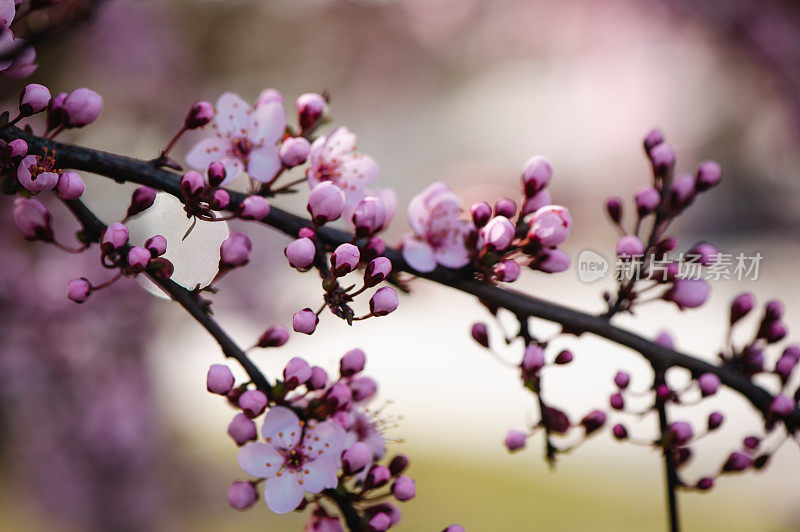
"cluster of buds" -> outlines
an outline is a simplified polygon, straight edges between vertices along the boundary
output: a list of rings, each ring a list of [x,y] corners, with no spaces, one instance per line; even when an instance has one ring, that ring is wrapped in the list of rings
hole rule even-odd
[[[568,237],[572,224],[572,217],[565,207],[550,204],[550,196],[546,188],[552,177],[552,167],[545,158],[537,156],[527,162],[522,174],[523,197],[520,208],[515,200],[501,197],[492,207],[486,202],[476,202],[470,208],[470,221],[463,220],[461,199],[445,184],[435,183],[413,199],[409,206],[409,219],[415,234],[405,238],[402,244],[404,258],[409,265],[421,272],[431,272],[438,264],[450,268],[461,268],[471,263],[487,282],[513,282],[519,277],[522,266],[548,273],[557,273],[567,269],[570,262],[568,255],[558,248]]]
[[[45,11],[59,4],[59,0],[32,0],[26,3],[19,0],[1,0],[0,5],[0,49],[5,55],[14,50],[16,52],[8,58],[0,61],[0,73],[12,78],[25,78],[31,75],[38,67],[35,48],[31,45],[25,46],[25,39],[16,36],[20,31],[20,26],[32,12]]]
[[[340,359],[338,378],[331,378],[323,367],[309,365],[303,358],[294,357],[285,366],[282,379],[266,392],[250,388],[248,384],[236,385],[234,376],[227,366],[216,364],[209,368],[206,385],[209,392],[227,397],[229,403],[239,410],[228,427],[228,434],[240,448],[238,459],[241,469],[256,479],[233,482],[228,493],[229,504],[240,511],[252,507],[259,498],[259,487],[263,482],[263,497],[272,511],[283,513],[313,505],[308,526],[310,530],[339,529],[339,517],[328,514],[318,502],[324,497],[324,490],[338,487],[353,505],[358,503],[366,528],[376,531],[386,530],[400,520],[400,510],[390,502],[371,503],[373,499],[384,499],[388,496],[404,503],[415,496],[415,480],[403,474],[410,463],[404,455],[395,455],[384,465],[379,462],[386,457],[386,420],[368,409],[368,403],[376,396],[377,386],[374,380],[362,374],[367,359],[363,351],[354,348]],[[258,345],[277,347],[284,344],[289,332],[279,327],[272,327],[262,337]],[[259,441],[257,421],[264,414],[262,431],[263,441]]]
[[[316,264],[326,273],[322,281],[323,295],[323,305],[316,311],[306,307],[293,315],[293,330],[306,334],[313,334],[319,321],[319,316],[327,307],[336,316],[351,324],[355,321],[387,315],[396,310],[399,302],[396,291],[390,287],[382,287],[376,290],[369,299],[369,313],[358,317],[350,305],[358,295],[386,280],[391,275],[392,263],[388,258],[376,255],[378,238],[369,239],[362,248],[350,243],[341,244],[331,252],[327,262],[315,231],[309,228],[305,228],[300,231],[300,237],[287,245],[284,252],[290,266],[300,271],[306,271]],[[362,265],[364,269],[361,288],[356,289],[356,285],[345,285],[341,282],[345,276],[358,270]]]
[[[665,231],[672,221],[692,203],[698,194],[714,187],[721,181],[721,169],[718,163],[711,161],[700,162],[694,174],[682,175],[676,178],[674,174],[676,159],[674,150],[665,140],[663,133],[655,128],[647,134],[643,143],[652,171],[651,184],[641,186],[634,195],[633,200],[635,215],[629,232],[623,222],[624,207],[622,199],[618,197],[607,198],[605,206],[608,216],[621,233],[615,249],[618,260],[630,266],[629,279],[620,280],[620,289],[616,302],[612,304],[610,295],[606,293],[606,299],[619,310],[630,310],[638,297],[635,281],[646,278],[654,282],[647,289],[655,287],[657,283],[666,287],[657,298],[672,302],[682,310],[701,306],[707,299],[710,292],[709,284],[700,277],[703,269],[714,266],[719,261],[719,253],[710,243],[698,242],[682,257],[691,274],[681,273],[681,262],[671,258],[669,254],[677,248],[678,242],[674,236],[666,235]],[[643,227],[649,225],[649,235],[642,235]]]

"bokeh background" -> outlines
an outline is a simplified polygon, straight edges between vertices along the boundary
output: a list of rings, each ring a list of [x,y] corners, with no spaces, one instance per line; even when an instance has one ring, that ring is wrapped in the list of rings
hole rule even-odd
[[[618,322],[652,337],[664,328],[676,334],[678,347],[713,360],[724,338],[728,302],[736,291],[752,290],[761,302],[776,296],[787,302],[789,329],[800,327],[798,266],[800,87],[800,12],[793,1],[757,0],[528,1],[522,0],[280,0],[112,0],[92,22],[39,50],[41,67],[31,78],[57,92],[87,85],[104,95],[104,113],[93,127],[63,135],[68,141],[142,158],[154,157],[179,125],[190,103],[232,90],[250,101],[268,86],[282,90],[288,105],[302,92],[328,90],[332,119],[359,134],[359,148],[379,161],[381,185],[396,189],[402,206],[389,235],[394,240],[408,230],[402,211],[411,197],[434,180],[447,180],[468,202],[518,196],[520,168],[531,154],[546,154],[557,169],[550,193],[573,212],[576,229],[565,247],[574,258],[584,248],[610,255],[616,236],[601,210],[610,193],[628,198],[649,176],[640,141],[650,127],[661,125],[678,154],[678,170],[690,172],[702,158],[722,162],[724,184],[699,199],[675,229],[684,248],[703,238],[726,252],[764,255],[758,281],[714,283],[709,304],[681,315],[666,303],[655,303]],[[147,294],[135,282],[119,283],[78,308],[64,298],[66,282],[77,275],[103,279],[94,252],[76,257],[22,242],[10,221],[10,200],[3,200],[0,309],[0,530],[293,530],[303,523],[301,515],[273,516],[263,504],[244,514],[228,509],[225,494],[230,482],[241,477],[225,428],[234,411],[204,390],[205,370],[221,356],[213,341],[176,306]],[[419,280],[393,316],[348,326],[327,317],[313,337],[294,337],[281,349],[254,353],[254,359],[273,375],[295,354],[333,370],[343,352],[358,345],[368,353],[368,373],[379,380],[387,414],[398,417],[389,452],[409,453],[419,496],[406,505],[398,530],[438,530],[455,521],[472,530],[662,530],[665,526],[660,459],[653,450],[614,442],[606,431],[548,470],[536,437],[525,451],[509,457],[501,445],[505,432],[536,420],[536,407],[513,371],[476,346],[467,333],[472,322],[490,318],[470,297]],[[795,530],[800,527],[797,445],[790,441],[781,448],[766,471],[722,479],[711,493],[680,497],[686,530]],[[252,265],[225,278],[214,306],[217,317],[243,345],[249,345],[269,324],[289,324],[292,313],[318,299],[317,280],[284,267],[282,235],[245,225],[256,243]],[[605,408],[616,369],[628,368],[636,389],[647,388],[648,368],[636,354],[589,337],[556,341],[576,352],[573,365],[545,371],[546,397],[576,418],[592,408]],[[729,420],[718,435],[701,440],[689,469],[693,475],[715,471],[745,435],[758,433],[760,427],[747,402],[724,392],[701,407],[672,414],[701,426],[709,409],[724,409]],[[581,284],[573,269],[557,276],[526,273],[516,287],[590,312],[602,310],[601,292],[613,283]],[[107,222],[120,218],[133,188],[87,176],[87,201]],[[655,419],[625,420],[638,436],[652,435]],[[2,80],[3,100],[11,107],[22,82]],[[500,355],[517,362],[520,346],[503,347]],[[197,137],[186,136],[174,151],[181,157]],[[73,223],[61,215],[58,233],[67,238]],[[535,329],[545,335],[557,328],[536,322]],[[489,325],[495,340],[502,334],[499,323]],[[285,204],[299,212],[302,200],[291,199]]]

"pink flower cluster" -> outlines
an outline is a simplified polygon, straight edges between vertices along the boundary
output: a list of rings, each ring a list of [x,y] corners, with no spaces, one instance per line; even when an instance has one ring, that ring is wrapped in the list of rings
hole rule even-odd
[[[552,167],[543,157],[533,157],[526,163],[522,176],[523,199],[521,210],[513,199],[503,198],[497,201],[493,208],[486,202],[474,203],[470,209],[471,221],[462,217],[463,208],[461,198],[444,183],[435,183],[413,198],[408,209],[408,220],[413,232],[402,240],[403,257],[410,266],[420,272],[431,272],[439,265],[456,270],[472,263],[487,281],[514,282],[521,272],[520,264],[548,273],[564,271],[569,265],[569,257],[557,247],[568,237],[572,224],[572,217],[566,208],[550,204],[550,196],[546,189],[552,176]]]
[[[308,503],[317,501],[324,490],[349,485],[350,478],[355,486],[349,490],[355,501],[382,496],[377,492],[384,489],[398,501],[411,500],[415,494],[414,480],[403,474],[408,465],[408,458],[397,454],[386,466],[378,463],[386,454],[385,421],[367,408],[377,392],[377,384],[372,378],[362,375],[367,359],[362,350],[354,349],[341,357],[338,378],[331,378],[323,368],[310,365],[300,357],[293,357],[284,368],[282,380],[267,393],[244,385],[236,386],[234,376],[225,365],[212,365],[207,376],[207,390],[225,397],[240,410],[229,424],[228,433],[240,448],[238,458],[240,468],[256,480],[233,482],[228,494],[230,506],[240,510],[252,507],[258,498],[258,487],[263,484],[263,496],[269,508],[276,513],[286,513]],[[386,530],[400,520],[400,511],[392,503],[382,502],[364,508],[365,518],[372,530]],[[338,518],[327,514],[321,506],[315,506],[308,525],[310,530],[341,530]],[[271,328],[262,338],[278,336],[284,341],[288,333]],[[260,440],[256,420],[265,413]]]

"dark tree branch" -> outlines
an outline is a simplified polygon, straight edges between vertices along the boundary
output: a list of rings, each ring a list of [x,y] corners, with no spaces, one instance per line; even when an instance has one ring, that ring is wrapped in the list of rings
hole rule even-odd
[[[667,507],[671,532],[680,532],[680,524],[678,512],[677,489],[679,484],[675,460],[675,454],[672,445],[668,440],[669,426],[666,407],[666,399],[659,397],[656,392],[655,406],[657,411],[664,463],[664,476]],[[663,370],[654,365],[654,389],[657,389],[661,385],[666,384],[665,377]]]
[[[517,316],[534,317],[561,324],[565,330],[576,334],[591,333],[638,352],[653,365],[663,368],[680,367],[688,370],[695,377],[707,372],[716,374],[725,385],[743,395],[752,405],[766,416],[773,398],[771,394],[744,375],[727,366],[719,366],[666,347],[627,330],[615,326],[606,319],[521,293],[516,290],[489,285],[474,279],[469,270],[452,270],[440,267],[429,273],[418,272],[405,263],[399,250],[388,247],[384,255],[391,260],[395,271],[404,271],[475,296],[488,304],[507,309]],[[13,127],[0,132],[0,138],[7,140],[21,138],[27,141],[32,153],[41,153],[45,147],[55,150],[59,167],[86,171],[108,177],[120,182],[130,182],[148,186],[164,191],[182,199],[177,173],[156,167],[150,162],[77,146],[46,140]],[[263,223],[295,238],[301,228],[312,226],[309,220],[273,206]],[[331,248],[352,240],[350,234],[328,227],[322,227],[317,230],[318,239]],[[235,211],[248,195],[229,190],[231,200],[227,210]],[[792,431],[800,427],[800,408],[784,420],[787,428]]]

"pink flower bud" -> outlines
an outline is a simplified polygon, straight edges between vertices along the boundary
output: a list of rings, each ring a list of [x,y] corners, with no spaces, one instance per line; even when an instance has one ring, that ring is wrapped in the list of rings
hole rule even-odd
[[[270,327],[262,334],[257,343],[257,346],[263,348],[279,347],[285,345],[288,341],[289,337],[289,333],[285,327],[278,325]]]
[[[208,184],[213,187],[218,187],[222,185],[227,175],[227,171],[223,163],[219,161],[212,161],[207,168]]]
[[[471,218],[476,228],[483,228],[492,217],[492,208],[487,202],[475,202],[470,208]]]
[[[790,398],[785,395],[777,395],[773,400],[770,406],[770,412],[778,416],[787,417],[793,413],[795,408],[795,402]]]
[[[534,213],[528,233],[528,238],[538,241],[542,246],[556,246],[564,242],[567,238],[572,225],[572,218],[568,210],[564,207],[555,205],[551,205],[542,208]]]
[[[258,390],[248,390],[239,395],[238,405],[247,417],[254,418],[260,416],[265,410],[268,403],[267,396],[262,392]]]
[[[378,464],[371,468],[364,482],[365,487],[368,489],[372,489],[380,487],[387,484],[391,478],[391,474],[387,466]]]
[[[295,107],[298,117],[298,123],[300,124],[301,130],[305,131],[310,129],[318,122],[325,112],[326,102],[322,96],[316,93],[306,93],[299,96],[295,102]]]
[[[674,166],[675,160],[675,153],[672,147],[668,144],[664,142],[661,142],[648,151],[648,155],[651,161],[654,171],[661,174]]]
[[[673,395],[672,392],[668,386],[664,384],[661,384],[656,387],[656,397],[661,400],[667,400]]]
[[[515,228],[508,218],[501,216],[494,216],[481,230],[480,235],[486,248],[491,251],[504,251],[510,244],[515,236]]]
[[[634,198],[638,213],[640,216],[644,216],[655,211],[661,202],[661,197],[659,192],[652,185],[646,185],[639,188],[636,193]]]
[[[130,248],[127,258],[128,264],[131,270],[135,273],[140,273],[145,270],[152,256],[150,251],[143,247],[135,246]]]
[[[238,210],[237,215],[241,218],[247,220],[263,220],[269,215],[270,209],[270,205],[264,197],[256,195],[250,195],[243,201]]]
[[[487,328],[485,324],[480,322],[472,325],[471,331],[471,335],[475,341],[485,348],[489,348],[489,340]]]
[[[312,264],[315,257],[316,249],[312,240],[308,238],[298,238],[285,247],[284,253],[289,263],[292,267],[302,271],[307,270]]]
[[[323,181],[315,186],[311,191],[308,200],[307,209],[317,224],[323,224],[338,219],[341,215],[345,206],[345,197],[344,193],[340,188],[329,181]]]
[[[663,143],[665,141],[665,137],[663,133],[660,129],[656,128],[649,132],[644,139],[643,144],[644,144],[645,152],[650,152],[650,150],[659,144]]]
[[[107,227],[103,234],[101,241],[101,248],[104,253],[110,253],[122,247],[128,242],[129,234],[127,227],[121,223],[115,223]]]
[[[743,446],[749,450],[753,450],[757,449],[760,444],[761,440],[759,438],[752,436],[748,436],[743,439]]]
[[[312,370],[306,361],[299,357],[293,357],[287,364],[283,372],[285,386],[287,390],[292,390],[306,383],[311,378]]]
[[[661,345],[670,349],[674,349],[674,342],[672,337],[668,331],[661,331],[654,340],[657,344]]]
[[[780,376],[782,382],[786,383],[789,379],[798,362],[798,360],[792,356],[784,354],[776,361],[774,372]]]
[[[228,491],[228,500],[229,504],[233,509],[240,510],[245,510],[253,506],[258,501],[258,493],[255,487],[252,483],[244,481],[237,481],[232,483]]]
[[[166,252],[167,246],[167,241],[162,235],[156,235],[146,240],[144,247],[150,252],[152,258],[154,258],[162,255]]]
[[[67,292],[68,299],[76,303],[82,303],[87,300],[92,291],[92,287],[89,281],[85,278],[81,277],[72,280],[68,283]]]
[[[629,260],[633,258],[640,257],[643,255],[645,250],[643,245],[639,238],[634,235],[626,235],[619,240],[616,246],[616,253],[619,258],[625,260]]]
[[[708,282],[702,279],[680,279],[675,281],[672,287],[663,297],[665,300],[674,302],[681,310],[688,308],[695,308],[701,306],[707,299],[709,295],[710,289]]]
[[[669,434],[673,441],[678,445],[684,445],[688,443],[693,436],[693,431],[690,424],[682,421],[672,423],[669,427]]]
[[[513,282],[520,276],[521,269],[518,263],[513,260],[503,260],[494,267],[494,273],[498,280],[504,282]]]
[[[127,211],[127,217],[133,216],[147,209],[152,206],[156,198],[157,193],[154,189],[145,186],[141,186],[134,191],[132,195],[130,204]]]
[[[527,436],[524,432],[517,430],[510,430],[507,434],[505,439],[504,444],[508,450],[513,452],[517,450],[522,449],[526,446]]]
[[[272,88],[268,89],[264,89],[259,95],[255,103],[255,107],[257,108],[267,104],[275,102],[283,105],[283,97],[279,90]]]
[[[683,175],[675,180],[671,185],[670,194],[670,207],[674,213],[682,210],[686,207],[693,201],[695,193],[695,184],[694,177],[690,175]]]
[[[349,273],[357,268],[360,260],[360,250],[353,244],[346,243],[338,246],[331,255],[330,261],[332,272],[335,276],[340,277]]]
[[[588,414],[581,420],[580,425],[584,428],[586,435],[590,434],[602,428],[606,420],[606,414],[599,410],[594,410]]]
[[[183,175],[180,180],[180,187],[183,195],[187,200],[196,199],[204,192],[206,185],[205,180],[199,172],[192,170]]]
[[[51,225],[51,215],[47,209],[36,199],[28,199],[19,197],[14,200],[14,206],[12,216],[15,223],[25,239],[30,241],[39,240],[47,242],[53,241],[53,233]]]
[[[724,417],[722,413],[718,412],[712,412],[708,418],[707,424],[708,430],[714,430],[718,428],[724,422]]]
[[[719,257],[719,252],[715,247],[707,242],[698,242],[688,251],[688,256],[698,257],[699,264],[706,266],[710,266],[716,263]]]
[[[231,390],[235,382],[234,377],[231,371],[226,365],[220,364],[214,364],[209,367],[207,375],[207,390],[211,393],[222,395],[228,394]]]
[[[717,391],[720,385],[720,380],[718,376],[712,373],[704,373],[698,378],[698,382],[699,388],[703,397],[714,395]]]
[[[255,422],[242,413],[238,413],[232,420],[228,427],[227,432],[237,445],[241,446],[250,441],[255,441],[257,438],[257,428]]]
[[[783,316],[784,312],[784,307],[782,303],[778,300],[769,300],[765,306],[764,321],[774,321],[779,320]]]
[[[56,187],[59,177],[58,173],[50,170],[48,165],[39,156],[33,155],[27,155],[21,161],[17,169],[17,177],[21,185],[28,190],[32,192],[37,192],[51,190]]]
[[[37,84],[28,84],[22,91],[20,95],[19,111],[21,116],[30,116],[46,109],[51,99],[51,93],[45,86]]]
[[[223,189],[217,189],[213,191],[213,192],[209,201],[209,207],[213,210],[221,210],[226,209],[230,202],[230,196],[228,192]]]
[[[85,186],[79,175],[73,171],[64,171],[59,178],[56,190],[59,197],[65,200],[75,200],[81,197],[85,190]]]
[[[415,482],[412,478],[400,474],[393,484],[391,490],[395,498],[400,501],[407,501],[412,499],[415,495]]]
[[[51,99],[47,109],[47,130],[51,131],[66,122],[66,114],[63,107],[63,104],[68,94],[61,92]]]
[[[314,230],[308,227],[302,227],[298,232],[298,237],[301,238],[307,238],[312,239],[312,240],[316,238],[316,234]]]
[[[325,370],[318,366],[312,366],[312,374],[309,380],[306,384],[306,387],[310,390],[318,390],[324,388],[327,384],[328,376]]]
[[[376,513],[369,519],[368,524],[368,530],[376,532],[383,532],[389,529],[391,525],[391,518],[387,514],[383,513]]]
[[[531,197],[548,185],[552,177],[553,172],[552,167],[547,159],[541,156],[534,156],[526,162],[523,170],[522,179],[525,195],[527,197]]]
[[[529,344],[526,348],[521,363],[522,372],[526,375],[531,375],[539,371],[544,366],[545,362],[544,351],[540,346],[533,344]]]
[[[223,242],[220,247],[220,261],[223,266],[227,268],[233,268],[245,265],[249,262],[249,256],[252,249],[252,243],[250,238],[246,233],[239,231],[233,231]]]
[[[714,479],[710,477],[703,477],[697,482],[696,487],[698,489],[704,491],[710,490],[714,484]]]
[[[723,471],[728,472],[735,472],[744,470],[752,466],[752,459],[746,455],[740,452],[731,453],[723,466]]]
[[[349,385],[353,400],[357,402],[363,401],[374,397],[377,392],[377,384],[373,378],[362,376],[352,380]]]
[[[623,390],[627,388],[629,384],[630,380],[630,376],[626,372],[618,371],[614,378],[614,382],[618,388]]]
[[[621,199],[618,197],[611,197],[606,200],[605,207],[606,211],[610,218],[615,224],[619,224],[622,220],[622,216],[623,208]]]
[[[755,304],[755,297],[750,293],[742,293],[735,298],[731,304],[730,311],[730,324],[732,325],[745,316],[752,310]]]
[[[392,263],[387,257],[378,257],[369,262],[365,270],[364,281],[366,286],[370,287],[375,286],[386,279],[390,274],[392,270]]]
[[[383,255],[386,250],[386,242],[382,238],[373,236],[368,242],[362,251],[362,259],[366,262]]]
[[[517,206],[515,201],[510,198],[500,198],[495,204],[494,208],[494,212],[495,216],[502,216],[509,219],[513,217],[516,213]]]
[[[526,198],[521,211],[521,216],[526,216],[531,213],[533,213],[539,209],[548,205],[552,204],[551,196],[546,189],[542,189],[533,196]]]
[[[396,476],[406,470],[409,464],[409,459],[404,455],[400,454],[393,457],[388,467],[392,476]]]
[[[99,94],[87,88],[79,88],[69,93],[63,102],[63,107],[66,117],[66,126],[72,128],[79,127],[83,127],[95,121],[101,113],[103,105],[103,101]]]
[[[555,364],[564,365],[568,364],[573,361],[574,357],[573,353],[568,350],[562,350],[556,357],[554,360]]]
[[[303,137],[289,137],[282,142],[279,151],[279,155],[283,165],[288,168],[292,168],[305,163],[308,158],[310,150],[310,144],[308,140]]]
[[[326,400],[331,407],[338,410],[343,409],[349,409],[353,400],[353,396],[352,389],[342,382],[338,382],[332,386],[325,395]]]
[[[203,101],[196,101],[191,107],[184,120],[184,127],[190,130],[200,128],[210,123],[214,116],[214,107],[209,102]]]
[[[396,291],[391,287],[387,286],[379,289],[374,293],[369,302],[370,310],[374,316],[385,316],[397,309],[399,303]]]
[[[721,181],[721,168],[719,164],[713,161],[703,161],[697,168],[695,184],[697,191],[702,192],[714,187]]]
[[[351,475],[364,469],[370,462],[372,458],[372,453],[369,447],[363,442],[357,441],[346,450],[342,456],[342,465],[346,474]]]
[[[535,261],[531,265],[531,267],[542,271],[546,273],[557,273],[562,272],[569,268],[570,262],[570,258],[563,250],[557,249],[552,249],[550,250],[544,250],[537,256]]]
[[[381,230],[387,222],[387,209],[383,202],[380,198],[373,196],[368,196],[357,205],[352,218],[357,237],[366,237]]]
[[[461,525],[455,524],[451,524],[442,531],[445,532],[465,532],[465,530]]]
[[[350,377],[360,372],[364,369],[366,361],[365,353],[360,349],[353,349],[345,354],[340,361],[340,375],[343,377]]]
[[[294,331],[309,335],[314,332],[319,321],[318,317],[310,308],[306,308],[293,315],[293,327]]]
[[[6,161],[12,163],[17,163],[28,154],[28,145],[23,139],[15,139],[7,143],[2,154]]]
[[[615,439],[619,440],[623,440],[627,438],[628,434],[627,430],[623,424],[617,424],[612,428],[612,432]]]
[[[149,268],[152,273],[159,278],[165,280],[170,279],[174,272],[174,266],[172,262],[163,257],[158,257],[151,260]]]
[[[624,407],[624,396],[620,393],[613,393],[609,398],[609,403],[612,408],[616,410],[622,410]]]

